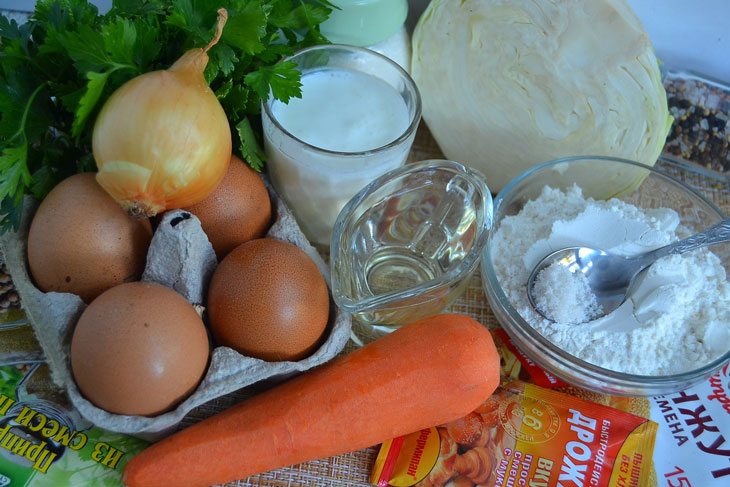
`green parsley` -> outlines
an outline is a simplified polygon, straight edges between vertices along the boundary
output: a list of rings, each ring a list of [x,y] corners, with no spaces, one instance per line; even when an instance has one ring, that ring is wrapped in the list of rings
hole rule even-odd
[[[92,123],[107,98],[126,81],[145,72],[168,68],[189,48],[206,46],[214,34],[218,8],[228,9],[229,16],[221,41],[210,49],[205,76],[228,116],[235,149],[254,169],[261,171],[265,159],[261,144],[260,105],[270,95],[285,102],[301,95],[300,73],[292,63],[276,63],[281,59],[304,47],[327,42],[317,28],[329,15],[334,5],[325,0],[114,0],[111,10],[103,15],[85,0],[41,0],[27,23],[21,25],[0,15],[0,212],[2,231],[18,227],[24,194],[32,194],[41,200],[60,180],[75,173],[95,170],[91,147]]]

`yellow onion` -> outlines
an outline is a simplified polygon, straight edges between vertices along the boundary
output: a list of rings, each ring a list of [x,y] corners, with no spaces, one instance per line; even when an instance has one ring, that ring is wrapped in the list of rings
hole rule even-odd
[[[203,73],[208,61],[207,50],[218,42],[227,17],[226,10],[220,9],[216,36],[205,49],[190,49],[168,69],[142,74],[127,82],[113,93],[100,112],[94,127],[92,142],[94,157],[98,168],[97,181],[124,209],[134,216],[149,217],[167,209],[186,207],[202,201],[214,190],[225,174],[231,157],[232,147],[230,127],[223,109],[204,78]]]

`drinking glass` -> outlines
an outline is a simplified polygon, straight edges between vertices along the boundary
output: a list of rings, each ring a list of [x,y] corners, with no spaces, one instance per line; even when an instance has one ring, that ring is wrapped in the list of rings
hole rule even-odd
[[[408,111],[409,123],[402,133],[394,133],[389,143],[369,150],[353,152],[333,151],[314,146],[292,135],[273,114],[272,105],[279,102],[270,97],[262,106],[262,119],[268,171],[274,187],[290,207],[301,228],[310,241],[321,249],[328,249],[335,219],[348,200],[361,189],[380,175],[403,164],[410,150],[421,116],[421,98],[415,83],[403,69],[385,56],[363,48],[341,45],[322,45],[304,49],[283,60],[295,62],[303,75],[318,70],[342,69],[359,72],[382,80],[395,89],[402,99]],[[353,90],[353,97],[357,95],[357,90]]]

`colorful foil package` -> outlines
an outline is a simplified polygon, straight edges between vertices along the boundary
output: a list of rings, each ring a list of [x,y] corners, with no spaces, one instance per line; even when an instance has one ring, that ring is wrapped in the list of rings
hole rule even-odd
[[[618,409],[655,421],[658,427],[653,459],[658,483],[662,487],[724,487],[730,485],[730,363],[703,382],[685,391],[653,397],[627,397],[613,396],[566,385],[532,362],[513,345],[504,330],[494,330],[494,336],[501,356],[502,374],[507,377],[518,378]]]
[[[427,429],[386,442],[381,447],[371,478],[371,483],[378,486],[459,487],[555,486],[568,487],[641,487],[658,484],[651,461],[658,424],[641,417],[522,381],[513,381],[505,384],[469,415],[447,424]]]
[[[0,487],[122,487],[121,474],[126,462],[147,446],[146,442],[129,436],[100,429],[82,418],[72,406],[64,391],[54,384],[48,367],[39,351],[30,326],[3,321],[6,316],[0,315]]]

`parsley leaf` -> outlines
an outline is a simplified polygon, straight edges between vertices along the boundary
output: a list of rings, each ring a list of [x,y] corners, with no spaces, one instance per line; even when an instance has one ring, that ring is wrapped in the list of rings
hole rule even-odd
[[[191,0],[174,0],[172,3],[172,11],[166,22],[171,25],[175,25],[188,30],[200,29],[201,19],[199,13],[195,11]]]
[[[215,91],[216,96],[218,99],[225,98],[230,92],[233,86],[233,83],[231,79],[229,79]]]
[[[33,181],[33,185],[31,189],[33,195],[40,199],[50,191],[59,181],[59,177],[54,172],[52,167],[46,165],[34,172],[32,176]]]
[[[229,46],[224,44],[219,46],[215,46],[214,54],[221,73],[225,76],[231,75],[234,69],[236,64],[239,60],[234,50]]]
[[[133,65],[134,61],[134,49],[137,38],[137,33],[136,26],[129,20],[118,18],[114,22],[104,25],[101,30],[101,34],[103,38],[105,50],[110,61],[121,64]]]
[[[135,26],[137,37],[133,47],[132,58],[134,64],[138,67],[140,72],[146,72],[151,70],[150,67],[158,56],[161,50],[161,46],[157,39],[157,29],[153,22],[157,17],[152,17],[150,21],[139,21],[135,22]]]
[[[160,14],[164,14],[164,6],[165,2],[162,0],[115,0],[112,9],[109,13],[109,15],[125,17],[142,17],[151,13]]]
[[[246,75],[244,79],[245,84],[253,89],[264,102],[269,99],[269,86],[273,97],[287,104],[291,97],[301,97],[301,84],[300,80],[301,74],[296,68],[297,64],[291,61],[287,61],[271,66],[262,66],[257,70]]]
[[[240,144],[239,148],[243,159],[255,170],[259,172],[262,170],[264,162],[266,158],[264,153],[261,149],[248,118],[245,118],[235,126],[236,130],[240,140]]]
[[[224,84],[221,88],[221,94],[220,99],[224,109],[231,119],[236,120],[240,120],[246,117],[246,114],[251,111],[249,107],[250,91],[243,83],[233,85],[231,82],[231,87],[227,88]]]
[[[106,52],[105,41],[101,31],[97,31],[86,25],[81,25],[77,32],[66,32],[61,35],[60,40],[79,71],[84,72],[95,70],[102,70],[110,64],[110,59]]]
[[[3,234],[12,228],[16,230],[20,227],[23,206],[21,198],[20,204],[17,203],[15,198],[7,197],[0,201],[0,224],[2,225],[0,232]]]
[[[20,38],[20,33],[17,22],[13,19],[10,20],[3,16],[0,19],[0,37],[9,40],[15,40]]]
[[[105,85],[109,76],[115,69],[100,73],[90,71],[85,74],[89,82],[83,95],[78,101],[72,128],[72,135],[77,138],[84,128],[86,123],[102,94]]]
[[[303,4],[298,7],[289,11],[282,15],[271,20],[272,25],[282,28],[297,29],[301,29],[319,24],[328,18],[332,10],[324,6],[319,6],[307,4]]]
[[[16,190],[20,187],[29,186],[32,181],[31,176],[25,163],[27,156],[27,142],[23,136],[19,145],[14,147],[5,147],[0,158],[0,170],[5,175],[4,179],[0,181],[0,200],[10,196],[17,202],[21,198],[23,193]]]
[[[265,158],[261,145],[260,104],[271,96],[284,102],[301,95],[300,73],[292,62],[277,63],[283,58],[306,46],[327,42],[317,28],[335,6],[325,0],[114,0],[108,13],[100,15],[97,8],[86,0],[37,0],[31,19],[21,25],[0,15],[0,223],[3,231],[19,224],[24,194],[31,194],[40,199],[60,180],[76,172],[93,171],[92,138],[94,119],[110,95],[126,81],[146,72],[168,68],[188,49],[206,47],[215,34],[218,7],[227,8],[229,15],[220,40],[208,52],[209,62],[204,74],[233,127],[234,150],[256,170],[262,170]]]
[[[11,210],[6,214],[2,214],[2,219],[1,224],[6,228],[11,222],[16,230],[20,221],[20,212],[22,209],[22,199],[25,188],[30,186],[32,182],[32,178],[25,163],[27,156],[27,142],[23,136],[20,145],[13,147],[5,147],[0,155],[0,172],[5,176],[0,182],[0,199],[3,203],[3,207],[10,206]]]
[[[261,3],[257,1],[252,1],[246,3],[243,9],[230,15],[225,28],[224,28],[222,37],[225,42],[235,47],[248,54],[256,54],[264,50],[265,47],[261,40],[266,34],[267,16]]]
[[[33,181],[27,164],[28,150],[28,138],[26,134],[27,125],[31,108],[38,94],[46,88],[46,83],[39,86],[30,96],[20,116],[19,127],[15,133],[8,135],[9,124],[3,127],[6,131],[2,139],[3,145],[0,154],[0,172],[3,176],[0,180],[0,199],[5,207],[7,199],[13,202],[15,211],[2,215],[2,221],[3,227],[7,227],[7,223],[19,221],[19,215],[13,214],[22,209],[22,196],[31,186]],[[3,122],[8,117],[3,113]]]

